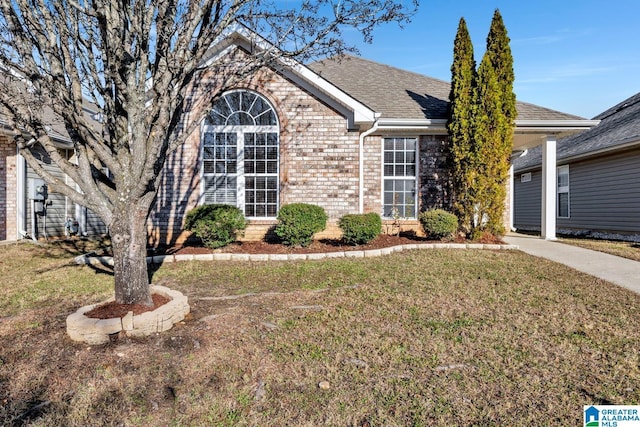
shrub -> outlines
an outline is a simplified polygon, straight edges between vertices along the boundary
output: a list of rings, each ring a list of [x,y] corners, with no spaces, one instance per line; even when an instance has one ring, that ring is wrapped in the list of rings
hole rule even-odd
[[[185,229],[193,232],[197,237],[201,239],[204,245],[209,248],[219,248],[235,241],[238,234],[241,234],[246,227],[247,222],[242,211],[235,206],[218,204],[200,206],[187,213],[185,220]]]
[[[308,246],[311,242],[314,233],[324,230],[326,226],[327,216],[323,208],[314,205],[298,203],[282,206],[278,214],[276,226],[274,232],[282,241],[285,245],[296,246]]]
[[[458,220],[455,215],[440,209],[435,209],[423,212],[419,215],[419,219],[424,231],[430,238],[439,239],[439,240],[450,237],[458,230]]]
[[[341,217],[338,224],[343,233],[343,240],[348,244],[354,245],[365,244],[376,238],[381,233],[382,227],[382,222],[380,216],[376,213],[369,213],[367,214],[349,214]]]

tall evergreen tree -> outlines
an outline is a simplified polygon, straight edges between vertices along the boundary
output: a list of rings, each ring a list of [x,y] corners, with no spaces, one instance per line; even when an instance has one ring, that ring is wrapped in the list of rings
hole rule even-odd
[[[509,45],[510,41],[500,13],[495,10],[487,40],[487,48],[478,70],[478,81],[475,142],[476,140],[477,178],[475,182],[476,194],[476,227],[480,230],[485,230],[494,234],[502,234],[504,230],[504,218],[506,194],[506,187],[509,171],[513,140],[513,130],[516,114],[516,103],[513,91],[514,74],[513,67],[513,59]]]
[[[454,43],[453,61],[451,69],[452,74],[451,83],[449,116],[447,126],[449,134],[452,172],[452,192],[453,200],[452,207],[459,220],[460,227],[466,232],[471,231],[473,216],[473,196],[470,191],[474,177],[473,143],[474,123],[474,105],[476,98],[476,65],[474,57],[473,48],[465,20],[461,17]]]

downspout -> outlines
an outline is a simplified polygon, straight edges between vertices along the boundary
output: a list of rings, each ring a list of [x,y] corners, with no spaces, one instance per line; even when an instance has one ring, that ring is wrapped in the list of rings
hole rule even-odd
[[[372,127],[366,131],[360,134],[359,141],[359,205],[358,212],[363,215],[364,212],[364,142],[365,138],[373,133],[378,130],[379,123],[377,118]]]

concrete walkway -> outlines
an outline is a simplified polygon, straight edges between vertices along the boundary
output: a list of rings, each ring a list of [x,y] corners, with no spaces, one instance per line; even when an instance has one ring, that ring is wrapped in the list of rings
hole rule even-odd
[[[631,260],[616,256],[553,241],[548,241],[535,236],[510,233],[502,239],[507,243],[518,246],[521,251],[531,255],[548,259],[563,264],[580,271],[626,288],[640,294],[640,262]]]

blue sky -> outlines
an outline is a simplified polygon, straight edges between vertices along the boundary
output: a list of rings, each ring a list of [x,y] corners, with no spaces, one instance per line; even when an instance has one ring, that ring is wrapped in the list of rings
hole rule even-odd
[[[464,16],[472,39],[477,64],[481,60],[494,10],[499,8],[510,38],[516,79],[513,90],[519,100],[588,118],[594,116],[640,91],[640,0],[596,0],[508,0],[503,1],[471,0],[421,0],[418,14],[402,29],[395,24],[388,24],[375,30],[373,43],[369,45],[358,41],[357,34],[344,34],[349,41],[356,44],[364,58],[444,80],[449,81],[454,39],[460,18]]]

